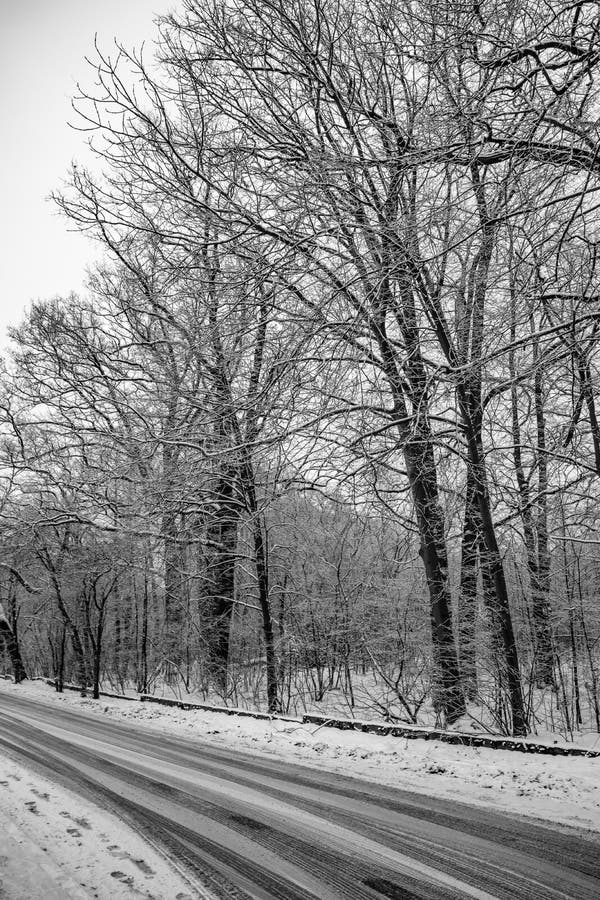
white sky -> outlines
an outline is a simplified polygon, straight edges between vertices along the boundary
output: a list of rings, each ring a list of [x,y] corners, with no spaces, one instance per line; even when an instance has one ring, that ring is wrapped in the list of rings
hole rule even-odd
[[[155,32],[153,17],[177,7],[177,0],[0,0],[0,210],[0,344],[4,343],[7,324],[18,324],[30,301],[81,290],[86,264],[94,258],[95,248],[84,236],[67,231],[68,224],[45,198],[60,185],[72,160],[85,156],[85,135],[68,127],[67,120],[74,121],[70,103],[77,80],[92,83],[91,71],[83,57],[92,55],[95,32],[102,47],[110,48],[115,37],[129,47],[151,42]]]

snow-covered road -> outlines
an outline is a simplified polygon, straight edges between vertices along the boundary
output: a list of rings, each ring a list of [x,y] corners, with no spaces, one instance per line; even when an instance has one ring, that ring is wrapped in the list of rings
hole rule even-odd
[[[591,900],[600,896],[599,837],[558,831],[458,802],[432,798],[279,761],[196,740],[169,737],[109,719],[3,692],[0,716],[0,748],[122,815],[189,869],[217,897],[237,897],[336,900],[441,900],[445,898]]]

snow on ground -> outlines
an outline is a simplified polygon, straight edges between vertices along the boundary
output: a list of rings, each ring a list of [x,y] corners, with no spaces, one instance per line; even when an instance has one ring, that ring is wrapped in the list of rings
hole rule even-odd
[[[347,689],[327,685],[319,700],[315,700],[317,679],[316,670],[307,669],[295,679],[293,690],[287,698],[286,714],[295,717],[312,714],[341,719],[347,718],[385,723],[396,720],[406,723],[407,715],[394,690],[373,671],[352,674],[353,702],[350,706]],[[580,693],[581,725],[574,727],[574,710],[567,716],[565,697],[573,697],[574,689],[569,668],[564,666],[559,679],[564,688],[561,692],[528,686],[527,696],[532,732],[530,740],[562,746],[576,745],[590,749],[600,749],[600,740],[591,696],[588,690]],[[152,680],[151,696],[195,704],[232,707],[249,711],[266,708],[265,682],[250,678],[244,683],[234,677],[227,683],[232,692],[226,698],[213,690],[198,690],[193,686],[203,679],[192,671],[187,690],[180,678],[170,683],[159,677]],[[452,726],[452,730],[485,733],[497,733],[498,725],[491,706],[478,699],[467,703],[468,713]],[[430,697],[420,704],[418,709],[417,726],[435,728],[438,719]],[[494,679],[487,673],[478,671],[478,687],[483,696],[493,696],[495,691]],[[134,683],[123,684],[108,683],[102,688],[109,693],[138,696]],[[419,695],[427,693],[427,685],[415,682],[408,694]],[[589,679],[585,660],[580,660],[579,667],[582,683]]]
[[[192,900],[193,893],[188,884],[166,860],[138,835],[117,818],[60,786],[41,777],[0,754],[0,897],[6,900],[127,900],[143,898],[147,900]]]
[[[175,736],[205,741],[265,756],[269,754],[280,760],[293,762],[411,791],[420,792],[546,820],[557,825],[569,825],[600,833],[600,758],[560,757],[450,745],[435,741],[388,737],[278,720],[268,721],[198,710],[184,711],[175,708],[108,698],[96,701],[79,697],[74,691],[59,694],[41,681],[16,685],[0,680],[0,690],[53,704],[75,707],[86,713],[120,719],[129,724]]]

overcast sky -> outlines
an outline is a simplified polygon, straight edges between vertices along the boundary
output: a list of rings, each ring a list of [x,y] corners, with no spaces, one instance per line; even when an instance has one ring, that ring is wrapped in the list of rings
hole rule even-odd
[[[4,343],[7,324],[17,324],[30,301],[81,290],[86,264],[93,258],[94,248],[84,237],[67,231],[67,224],[45,198],[60,185],[72,160],[83,157],[84,135],[69,128],[67,122],[73,119],[70,103],[77,80],[91,82],[90,70],[83,57],[92,53],[95,32],[102,47],[109,48],[115,36],[129,47],[153,40],[155,15],[177,7],[177,0],[0,0],[0,129],[1,133],[0,198],[0,343]]]

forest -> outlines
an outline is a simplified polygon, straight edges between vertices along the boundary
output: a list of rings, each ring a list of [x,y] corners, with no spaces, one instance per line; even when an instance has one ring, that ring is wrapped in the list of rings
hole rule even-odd
[[[600,733],[600,409],[600,6],[587,0],[181,0],[176,11],[157,20],[153,46],[96,48],[92,85],[74,96],[74,122],[89,139],[89,162],[73,165],[54,199],[66,225],[92,236],[102,252],[83,294],[36,300],[9,338],[0,375],[0,670],[17,681],[38,676],[76,685],[97,699],[100,690],[199,697],[230,706],[296,714],[315,709],[340,716],[472,728],[509,735]]]

